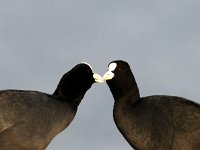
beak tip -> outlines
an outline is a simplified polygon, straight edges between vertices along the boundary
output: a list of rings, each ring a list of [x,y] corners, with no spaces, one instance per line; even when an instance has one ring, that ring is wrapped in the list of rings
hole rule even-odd
[[[109,80],[113,79],[114,75],[115,74],[109,71],[107,72],[103,75],[103,79],[105,80]]]
[[[104,83],[104,81],[103,77],[95,73],[94,73],[93,77],[96,83]]]

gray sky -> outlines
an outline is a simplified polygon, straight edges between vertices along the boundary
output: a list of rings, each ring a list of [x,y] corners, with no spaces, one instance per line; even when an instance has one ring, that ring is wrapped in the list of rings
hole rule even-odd
[[[53,93],[62,75],[74,66],[80,62],[85,61],[91,64],[96,72],[102,75],[107,69],[107,64],[111,61],[117,59],[122,59],[129,62],[140,89],[141,96],[156,95],[160,94],[181,96],[200,103],[199,88],[200,90],[200,27],[200,0],[135,0],[103,0],[99,1],[95,0],[36,0],[32,1],[28,0],[0,0],[0,89],[16,89],[35,90],[49,93]],[[130,150],[132,149],[117,130],[112,117],[113,102],[113,98],[106,84],[94,84],[90,90],[88,91],[79,107],[78,113],[73,121],[68,128],[56,137],[47,148],[49,150],[78,150],[82,149],[89,150]]]

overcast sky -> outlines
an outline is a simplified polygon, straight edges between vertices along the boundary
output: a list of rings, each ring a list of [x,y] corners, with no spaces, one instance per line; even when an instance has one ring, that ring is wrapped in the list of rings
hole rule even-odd
[[[160,94],[181,96],[200,103],[200,16],[200,0],[97,0],[7,0],[0,0],[0,89],[11,89],[34,90],[40,91],[48,93],[53,93],[62,75],[80,62],[85,61],[91,64],[96,72],[102,75],[106,72],[108,63],[113,60],[120,59],[127,61],[130,65],[137,81],[140,90],[141,96],[156,95]],[[70,126],[55,138],[46,150],[133,150],[118,131],[114,123],[112,115],[113,104],[114,100],[106,84],[94,84],[90,90],[88,91],[79,107],[78,113]]]

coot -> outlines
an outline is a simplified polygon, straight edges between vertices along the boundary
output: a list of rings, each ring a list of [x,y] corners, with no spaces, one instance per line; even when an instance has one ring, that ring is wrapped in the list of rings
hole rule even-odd
[[[131,146],[137,150],[200,150],[200,105],[187,99],[181,97],[160,95],[144,97],[140,97],[139,90],[129,65],[127,62],[119,60],[110,62],[108,72],[106,72],[103,78],[105,79],[110,89],[115,101],[114,106],[113,114],[115,122],[118,128],[121,133]]]
[[[85,94],[87,90],[91,87],[94,82],[103,82],[103,78],[97,74],[94,73],[90,65],[86,63],[80,63],[73,68],[63,76],[59,83],[55,92],[51,95],[44,93],[36,91],[9,90],[0,91],[0,150],[44,150],[50,142],[54,137],[68,126],[73,119],[76,113],[78,106]]]

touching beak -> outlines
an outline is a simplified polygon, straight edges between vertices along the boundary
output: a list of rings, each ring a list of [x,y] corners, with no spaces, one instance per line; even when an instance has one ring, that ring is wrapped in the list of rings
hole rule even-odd
[[[93,73],[93,77],[95,81],[95,82],[100,83],[104,83],[104,79],[99,75],[95,73]]]
[[[105,80],[109,80],[113,79],[114,75],[114,73],[110,71],[108,71],[104,74],[103,79]]]

